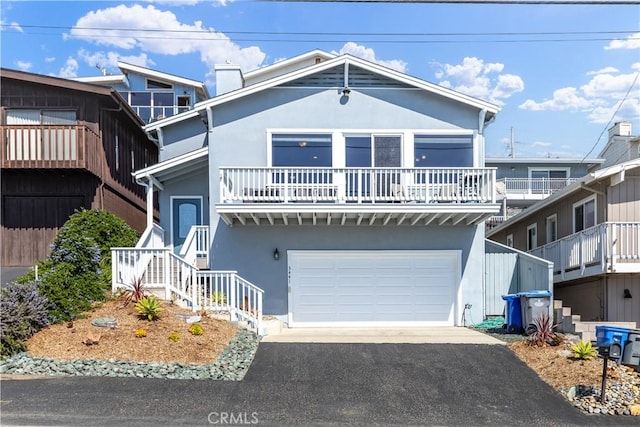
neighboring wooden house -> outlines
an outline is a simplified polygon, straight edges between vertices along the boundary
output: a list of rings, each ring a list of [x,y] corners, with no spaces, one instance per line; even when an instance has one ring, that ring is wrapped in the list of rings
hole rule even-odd
[[[496,167],[496,198],[502,205],[500,213],[487,221],[488,227],[492,227],[512,217],[521,211],[562,189],[586,175],[590,170],[604,163],[605,159],[555,158],[486,158],[485,163],[486,167]]]
[[[145,229],[147,210],[144,188],[135,182],[131,171],[155,164],[158,158],[158,146],[148,139],[142,128],[143,123],[116,91],[109,88],[53,77],[5,69],[1,69],[0,158],[2,181],[2,241],[1,266],[29,266],[46,257],[57,231],[75,210],[81,208],[100,208],[116,214],[140,232]]]
[[[586,321],[601,321],[640,322],[640,159],[635,159],[593,172],[489,231],[486,236],[493,240],[530,253],[554,263],[554,297]]]
[[[218,94],[189,111],[147,125],[145,129],[162,146],[161,163],[136,171],[136,179],[159,191],[161,219],[159,224],[150,223],[137,248],[114,248],[114,287],[124,286],[140,275],[167,298],[180,298],[195,308],[219,307],[244,314],[259,324],[263,312],[287,321],[290,326],[329,325],[462,325],[462,317],[480,319],[484,317],[484,220],[497,213],[501,205],[495,201],[495,169],[484,167],[484,131],[500,109],[495,105],[349,55],[334,55],[316,51],[243,75],[239,67],[227,64],[215,68]],[[214,298],[220,291],[226,298]]]
[[[118,91],[145,123],[149,123],[187,111],[193,108],[196,103],[201,102],[210,98],[209,92],[204,83],[190,79],[119,61],[117,65],[122,74],[75,78],[74,80],[87,83],[91,83],[110,87]]]

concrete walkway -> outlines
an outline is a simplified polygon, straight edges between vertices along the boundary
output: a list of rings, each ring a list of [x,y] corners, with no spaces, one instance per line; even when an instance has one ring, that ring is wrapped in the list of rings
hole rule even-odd
[[[505,344],[504,342],[483,333],[464,327],[390,327],[350,328],[346,327],[336,328],[313,328],[302,327],[298,328],[284,328],[278,333],[273,333],[262,338],[262,342],[284,343],[379,343],[448,344]]]

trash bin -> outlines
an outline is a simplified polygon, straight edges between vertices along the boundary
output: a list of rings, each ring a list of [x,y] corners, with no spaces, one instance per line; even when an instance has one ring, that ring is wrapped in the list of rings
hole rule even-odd
[[[502,299],[506,301],[505,314],[507,332],[512,333],[522,333],[522,312],[521,308],[520,297],[516,294],[508,294],[502,296]]]
[[[627,341],[624,344],[621,361],[622,364],[634,366],[640,366],[640,329],[632,329],[629,333]]]
[[[631,329],[605,325],[601,326],[596,326],[596,345],[601,353],[607,355],[620,363],[623,357],[625,348],[625,343],[627,343]]]
[[[549,309],[552,292],[548,291],[541,291],[531,291],[518,293],[520,300],[522,315],[522,325],[525,329],[525,331],[530,331],[530,328],[535,328],[534,324],[534,320],[543,314],[549,315]]]

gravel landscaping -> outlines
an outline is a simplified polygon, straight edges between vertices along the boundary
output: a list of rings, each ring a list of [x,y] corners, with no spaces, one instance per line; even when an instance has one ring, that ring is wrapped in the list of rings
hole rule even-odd
[[[32,357],[26,353],[21,353],[0,362],[0,374],[20,374],[50,376],[101,376],[179,379],[222,380],[238,381],[243,379],[252,362],[259,343],[259,337],[254,333],[241,328],[213,364],[192,364],[176,362],[172,363],[150,362],[144,363],[125,361],[119,361],[115,359],[101,360],[84,359],[66,360]]]

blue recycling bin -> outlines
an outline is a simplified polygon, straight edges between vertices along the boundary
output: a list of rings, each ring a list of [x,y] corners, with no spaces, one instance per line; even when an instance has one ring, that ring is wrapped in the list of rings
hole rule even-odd
[[[510,333],[522,333],[522,312],[520,298],[518,294],[508,294],[502,296],[502,299],[506,301],[505,314],[507,331]]]
[[[617,352],[619,352],[620,357],[616,358],[617,363],[621,362],[625,347],[630,335],[634,330],[627,328],[603,325],[604,326],[596,326],[596,346],[599,348],[605,348],[614,346],[617,347]]]

